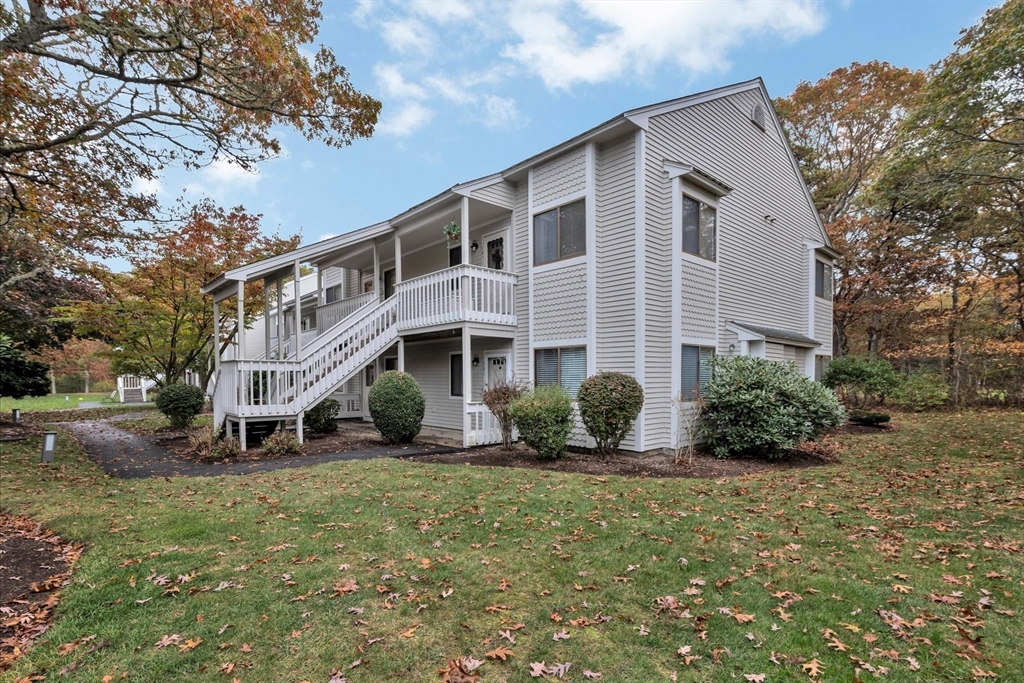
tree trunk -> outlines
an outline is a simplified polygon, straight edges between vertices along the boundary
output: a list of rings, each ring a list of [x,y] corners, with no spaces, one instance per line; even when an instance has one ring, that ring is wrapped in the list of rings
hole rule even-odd
[[[84,371],[85,389],[85,393],[90,393],[90,381],[89,372],[87,368]]]

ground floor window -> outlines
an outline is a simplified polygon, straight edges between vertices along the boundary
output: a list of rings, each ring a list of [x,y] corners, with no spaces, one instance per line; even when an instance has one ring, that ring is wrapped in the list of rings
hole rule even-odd
[[[450,397],[463,397],[463,371],[462,362],[463,356],[460,352],[459,354],[450,354]]]
[[[579,387],[586,378],[586,347],[578,347],[535,349],[535,385],[540,386],[559,384],[575,399]]]
[[[681,396],[683,400],[692,400],[705,391],[711,376],[711,360],[715,354],[714,347],[707,347],[688,345],[683,345],[681,357],[682,364],[681,379]]]
[[[822,381],[831,359],[831,356],[815,355],[814,380],[818,382]]]

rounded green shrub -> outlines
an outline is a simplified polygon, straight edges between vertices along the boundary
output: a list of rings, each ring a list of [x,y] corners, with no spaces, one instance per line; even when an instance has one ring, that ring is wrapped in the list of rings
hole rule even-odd
[[[368,403],[374,426],[383,437],[394,443],[410,443],[420,431],[425,410],[425,399],[422,391],[412,374],[398,371],[386,371],[374,383],[368,392]]]
[[[822,380],[824,385],[836,391],[847,407],[863,409],[882,404],[886,398],[897,392],[901,384],[901,377],[887,360],[876,356],[849,355],[836,358],[830,362]]]
[[[799,373],[795,365],[779,363],[762,358],[742,357],[716,358],[712,361],[712,377],[703,395],[705,406],[700,428],[704,441],[717,457],[728,457],[741,454],[779,457],[783,449],[790,448],[803,441],[816,439],[829,429],[840,426],[846,419],[845,410],[833,391]]]
[[[205,396],[202,390],[197,387],[180,383],[166,385],[160,389],[155,401],[156,408],[169,419],[172,427],[179,428],[188,428],[194,419],[203,409],[205,402]]]
[[[509,408],[509,412],[523,442],[535,450],[541,458],[556,458],[565,454],[568,439],[574,425],[572,399],[563,387],[556,385],[550,385],[536,388],[525,393],[513,401]]]
[[[601,372],[586,379],[581,385],[577,394],[577,400],[582,421],[589,435],[595,439],[597,453],[603,456],[614,454],[622,440],[632,427],[644,404],[644,390],[634,377],[618,372]]]
[[[300,454],[302,446],[295,434],[289,431],[277,431],[265,438],[262,443],[261,447],[265,454],[274,457],[279,457]]]
[[[304,417],[304,426],[307,426],[313,433],[323,434],[334,433],[338,430],[337,417],[341,405],[337,400],[329,398],[324,400],[311,409],[305,412]]]

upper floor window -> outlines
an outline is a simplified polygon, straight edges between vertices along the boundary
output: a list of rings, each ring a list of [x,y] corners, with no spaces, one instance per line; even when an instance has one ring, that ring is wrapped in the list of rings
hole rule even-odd
[[[682,251],[710,260],[716,260],[716,235],[717,209],[713,206],[684,194],[682,198]]]
[[[586,347],[564,347],[566,348],[535,349],[535,384],[539,386],[559,384],[575,399],[578,389],[586,378]]]
[[[579,200],[534,216],[534,266],[586,254],[586,219],[585,200]]]
[[[832,300],[833,278],[833,270],[831,265],[815,259],[815,296],[828,300]]]

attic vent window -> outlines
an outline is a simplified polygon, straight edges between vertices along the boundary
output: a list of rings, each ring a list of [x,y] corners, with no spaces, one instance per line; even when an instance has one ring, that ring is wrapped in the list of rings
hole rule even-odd
[[[758,104],[753,107],[751,116],[751,120],[760,130],[765,131],[766,129],[765,120],[766,116],[765,109],[762,105]]]

